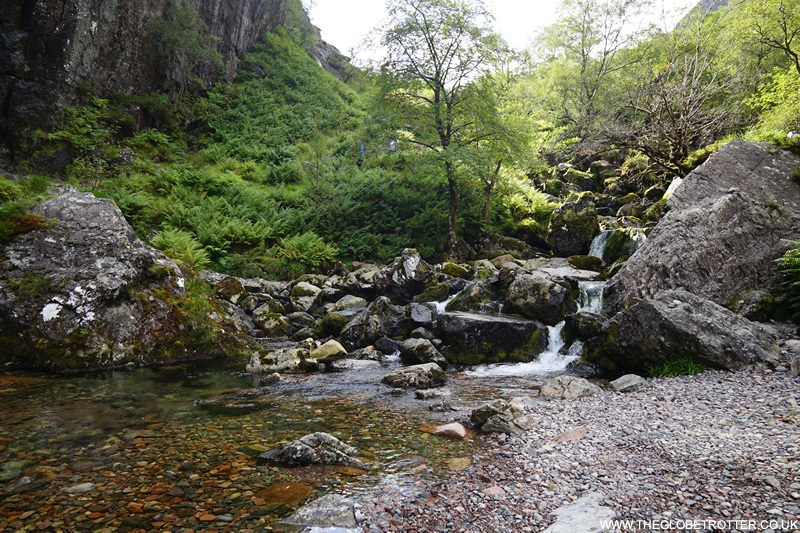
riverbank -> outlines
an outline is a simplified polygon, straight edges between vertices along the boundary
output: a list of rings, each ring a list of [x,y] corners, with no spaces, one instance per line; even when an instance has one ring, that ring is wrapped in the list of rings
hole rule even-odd
[[[536,428],[519,437],[492,436],[493,443],[479,451],[469,467],[410,495],[388,493],[384,487],[362,501],[363,530],[414,532],[448,531],[541,532],[556,520],[555,510],[585,495],[599,492],[621,520],[699,519],[800,521],[800,381],[787,372],[729,372],[709,371],[699,375],[649,381],[646,389],[627,394],[608,392],[593,397],[569,401],[531,399],[528,413],[536,419]]]

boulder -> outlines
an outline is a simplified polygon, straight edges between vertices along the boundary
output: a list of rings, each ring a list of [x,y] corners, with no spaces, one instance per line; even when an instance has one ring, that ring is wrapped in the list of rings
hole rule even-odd
[[[360,530],[356,520],[354,502],[350,499],[337,494],[326,494],[301,508],[278,524],[280,528],[289,531],[297,531],[339,533],[354,533]]]
[[[619,378],[610,382],[609,384],[614,391],[621,392],[632,392],[643,388],[647,385],[646,379],[635,374],[626,374]]]
[[[291,290],[290,300],[297,311],[305,312],[309,312],[321,302],[323,290],[319,287],[305,281],[301,281],[294,285]]]
[[[344,328],[341,332],[339,339],[345,347],[351,350],[367,346],[374,343],[377,339],[385,336],[392,337],[404,337],[412,328],[412,321],[405,316],[404,308],[393,305],[387,297],[379,297],[366,308],[357,314]]]
[[[410,389],[408,388],[422,389],[437,387],[443,385],[446,381],[446,375],[440,366],[435,363],[424,363],[426,364],[415,365],[399,369],[389,374],[382,379],[382,383],[386,384],[392,387],[399,388]]]
[[[314,342],[310,339],[298,343],[293,347],[284,348],[270,351],[259,351],[252,354],[249,362],[246,366],[246,371],[259,374],[288,373],[317,370],[319,365],[316,360],[310,356],[310,352],[314,347]]]
[[[318,360],[323,358],[327,358],[340,356],[343,357],[347,355],[347,350],[338,342],[332,339],[311,351],[309,355],[310,357]]]
[[[484,315],[470,313],[454,312],[439,315],[437,319],[438,333],[448,346],[444,353],[447,360],[454,364],[472,365],[503,362],[529,362],[545,349],[546,341],[546,326],[535,321],[503,316]]]
[[[430,340],[422,338],[413,338],[402,341],[399,345],[400,354],[403,361],[413,364],[428,363],[435,363],[444,369],[449,366],[448,362],[444,357],[433,345]]]
[[[410,317],[414,324],[424,327],[431,327],[433,324],[435,311],[432,304],[428,304],[412,303],[410,306]]]
[[[540,394],[544,397],[569,400],[595,395],[601,393],[603,389],[583,378],[567,375],[563,375],[550,379],[541,389]]]
[[[404,249],[400,257],[396,258],[390,266],[382,269],[374,276],[373,281],[379,294],[389,297],[394,302],[403,305],[410,303],[413,298],[424,290],[427,283],[432,279],[434,272],[433,267],[424,261],[415,249]]]
[[[604,522],[611,522],[616,516],[615,510],[604,504],[604,498],[602,494],[596,493],[591,493],[569,504],[563,506],[554,512],[559,518],[551,525],[543,533],[567,533],[601,531],[598,526]]]
[[[584,353],[584,357],[609,371],[645,371],[663,361],[685,357],[695,360],[712,367],[734,370],[756,367],[764,363],[778,364],[779,351],[774,339],[765,328],[742,317],[711,301],[683,290],[663,291],[655,297],[642,300],[611,318],[597,342]]]
[[[446,307],[446,311],[483,312],[487,306],[501,298],[493,283],[485,280],[470,285],[456,296]]]
[[[262,453],[259,458],[292,465],[322,464],[351,466],[363,469],[368,468],[365,464],[356,458],[358,450],[342,442],[332,435],[322,432],[317,432],[306,436],[275,449]]]
[[[702,165],[693,171],[671,195],[667,203],[667,212],[642,246],[613,277],[606,290],[606,310],[616,312],[668,289],[684,289],[740,313],[745,313],[757,306],[765,291],[775,294],[781,281],[775,261],[786,251],[786,240],[800,239],[800,227],[794,219],[800,211],[800,188],[790,177],[800,164],[800,157],[766,144],[734,141],[715,153]]]
[[[508,311],[519,314],[527,318],[537,320],[549,325],[554,325],[564,320],[567,315],[575,311],[577,307],[570,290],[565,286],[555,282],[550,276],[538,271],[530,274],[518,274],[509,287],[506,303]]]
[[[366,308],[368,302],[363,298],[352,295],[345,295],[338,300],[329,308],[328,312],[339,312],[348,310],[361,309]]]
[[[105,368],[129,364],[149,364],[193,357],[248,352],[252,350],[226,304],[198,289],[204,283],[192,273],[185,273],[162,253],[142,243],[112,201],[72,190],[32,207],[29,231],[0,246],[0,363],[55,370]]]
[[[574,202],[567,202],[556,208],[551,215],[548,231],[547,243],[556,255],[562,257],[567,257],[575,255],[587,255],[593,238],[600,231],[597,214],[592,204],[586,201],[581,200]]]
[[[518,435],[533,428],[534,424],[533,419],[529,416],[524,414],[524,405],[520,399],[513,399],[509,401],[498,399],[478,407],[471,414],[470,421],[475,428],[485,433],[504,433],[514,435]]]
[[[467,435],[466,429],[461,423],[452,423],[439,426],[433,429],[433,434],[439,436],[451,438],[459,440],[464,440]]]

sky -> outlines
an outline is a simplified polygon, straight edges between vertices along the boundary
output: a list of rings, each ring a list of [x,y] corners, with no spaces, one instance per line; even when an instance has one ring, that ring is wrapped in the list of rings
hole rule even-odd
[[[313,23],[321,29],[323,39],[336,47],[343,53],[354,58],[356,64],[360,64],[369,55],[369,51],[358,50],[359,45],[363,42],[369,31],[379,25],[384,16],[384,0],[306,0],[306,5],[311,5],[310,14]],[[526,48],[536,33],[556,20],[558,0],[488,0],[487,4],[495,15],[495,28],[513,48]],[[662,0],[664,10],[671,15],[669,23],[674,24],[700,0]],[[654,21],[659,20],[663,8],[660,4],[652,13]]]

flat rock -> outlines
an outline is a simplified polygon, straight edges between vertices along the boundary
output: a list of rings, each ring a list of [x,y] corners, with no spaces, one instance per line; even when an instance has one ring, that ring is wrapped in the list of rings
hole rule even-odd
[[[325,528],[321,531],[358,531],[354,508],[352,500],[343,496],[335,494],[328,494],[303,507],[282,522],[282,524],[310,528]],[[345,528],[332,530],[331,528]]]
[[[646,386],[646,379],[635,374],[627,374],[609,383],[612,389],[618,392],[630,392],[638,390]]]
[[[68,494],[78,494],[90,492],[94,490],[96,486],[95,484],[90,482],[86,482],[64,489],[64,492]]]
[[[603,531],[608,531],[601,528],[601,522],[614,519],[616,515],[612,508],[602,505],[603,495],[596,493],[592,493],[555,511],[558,517],[555,523],[546,529],[543,533],[587,533]]]
[[[601,393],[603,389],[583,378],[572,376],[558,376],[548,381],[541,389],[541,395],[546,397],[560,399],[570,400],[589,396]]]
[[[435,363],[425,363],[427,364],[415,365],[399,369],[386,376],[382,379],[382,383],[397,388],[414,388],[423,389],[435,387],[443,385],[446,381],[447,377],[441,367]]]

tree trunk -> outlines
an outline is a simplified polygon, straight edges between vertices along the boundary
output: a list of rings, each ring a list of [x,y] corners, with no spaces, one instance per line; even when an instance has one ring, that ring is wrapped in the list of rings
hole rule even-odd
[[[452,163],[448,161],[445,164],[449,190],[449,203],[448,226],[448,234],[446,246],[446,252],[448,255],[455,251],[454,249],[458,241],[457,232],[457,220],[458,198],[457,183]]]
[[[489,221],[490,209],[495,181],[491,181],[487,182],[484,188],[484,203],[482,213],[482,217],[484,230],[487,230],[489,226]]]

